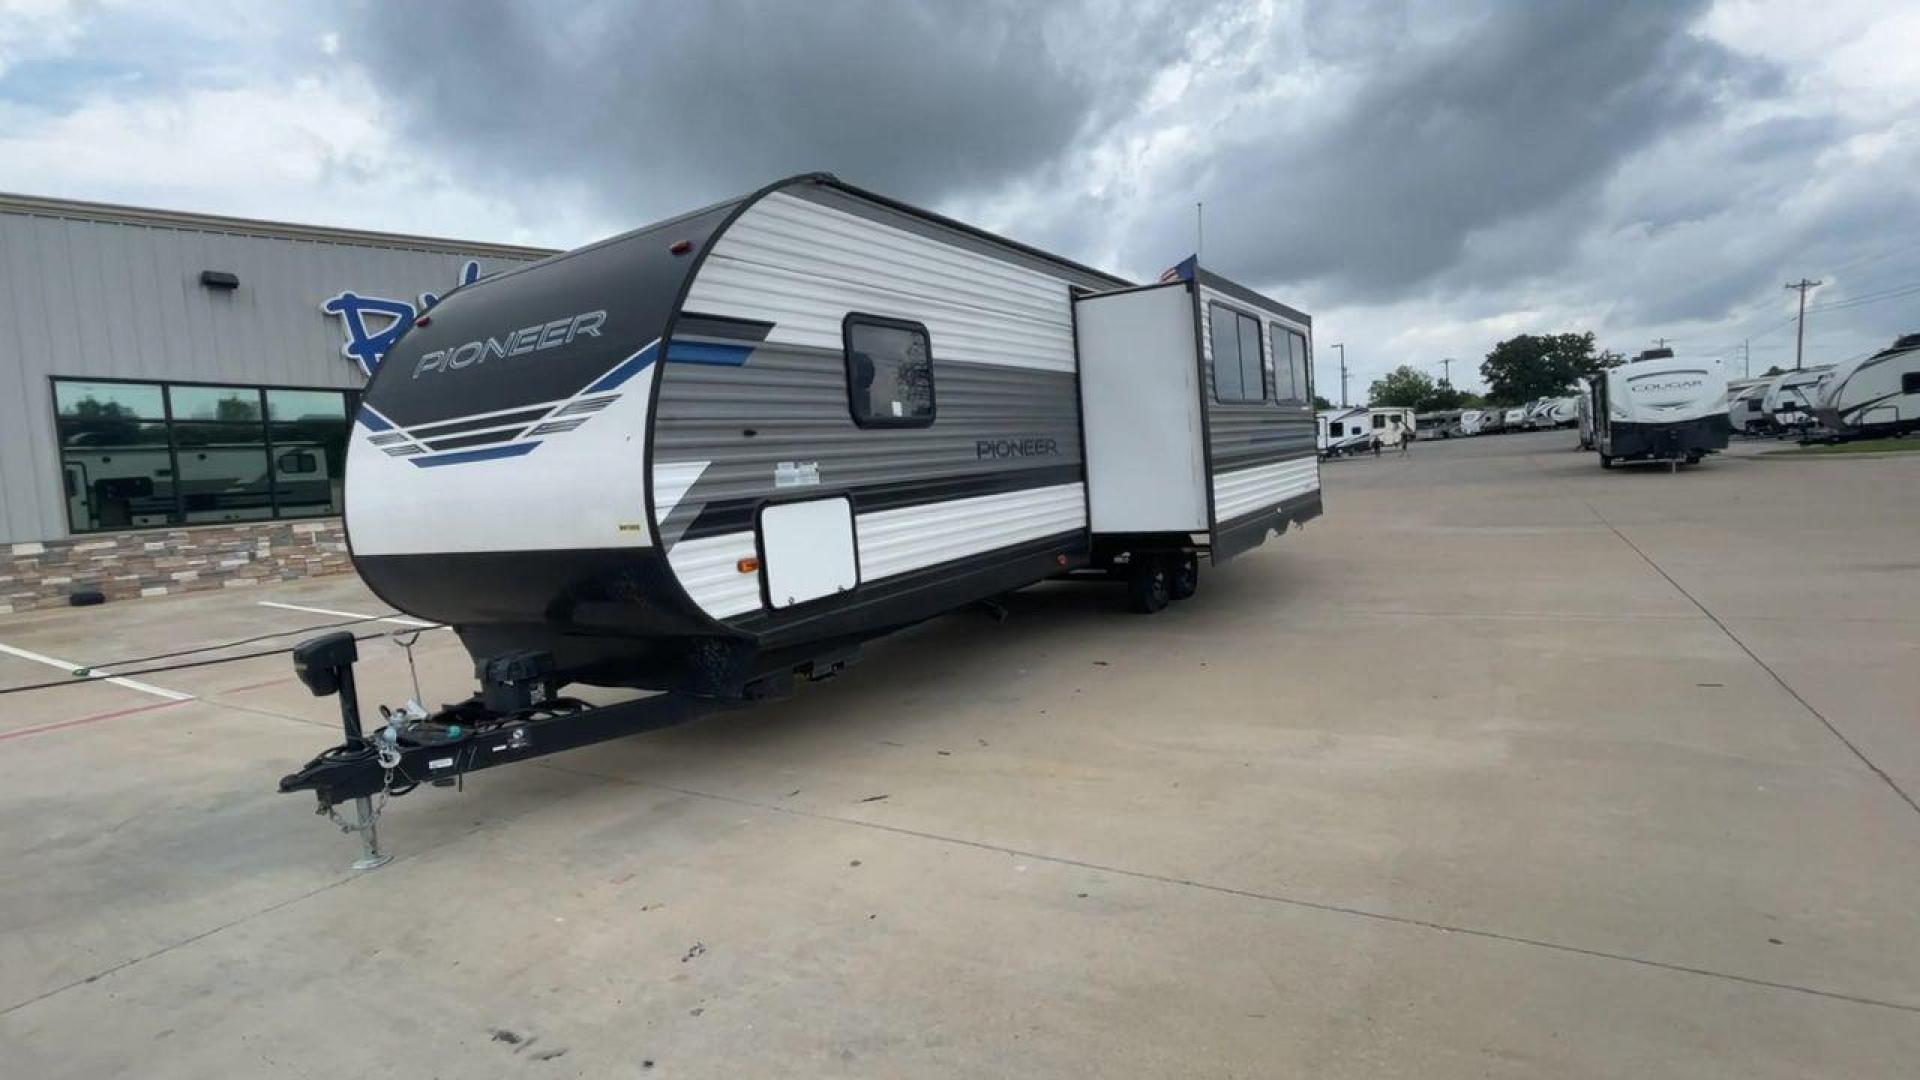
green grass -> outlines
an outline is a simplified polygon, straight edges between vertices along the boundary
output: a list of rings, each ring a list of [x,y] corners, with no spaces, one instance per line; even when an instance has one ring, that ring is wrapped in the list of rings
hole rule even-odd
[[[1861,440],[1833,445],[1819,444],[1776,451],[1772,453],[1804,455],[1823,455],[1869,453],[1920,453],[1920,437]]]

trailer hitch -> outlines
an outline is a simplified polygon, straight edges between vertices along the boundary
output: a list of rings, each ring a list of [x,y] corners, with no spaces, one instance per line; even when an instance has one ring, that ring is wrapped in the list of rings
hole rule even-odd
[[[292,651],[297,676],[317,696],[339,696],[344,739],[280,780],[280,792],[314,791],[319,813],[362,838],[366,849],[354,869],[372,869],[392,859],[379,848],[377,823],[388,799],[407,794],[423,783],[435,786],[459,786],[470,773],[683,723],[717,710],[745,705],[748,701],[666,692],[601,706],[556,694],[552,658],[543,653],[512,653],[480,661],[475,667],[482,688],[469,698],[430,713],[413,702],[397,710],[382,709],[383,726],[370,735],[363,731],[353,670],[358,650],[350,633],[336,632],[306,641]],[[333,808],[350,801],[356,805],[355,821],[342,820]]]

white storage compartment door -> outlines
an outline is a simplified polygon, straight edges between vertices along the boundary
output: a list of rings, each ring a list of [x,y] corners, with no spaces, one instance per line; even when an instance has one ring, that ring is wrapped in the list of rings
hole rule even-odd
[[[854,525],[851,503],[846,497],[766,505],[759,514],[759,536],[763,575],[768,605],[776,609],[794,606],[853,589],[858,583]]]
[[[1187,282],[1082,298],[1075,304],[1092,532],[1097,533],[1156,532],[1203,532],[1209,529],[1206,473],[1198,379],[1193,297]]]

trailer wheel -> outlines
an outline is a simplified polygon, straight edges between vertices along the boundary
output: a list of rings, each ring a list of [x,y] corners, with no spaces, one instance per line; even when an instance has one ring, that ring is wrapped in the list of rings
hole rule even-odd
[[[1599,456],[1601,467],[1604,469],[1612,469],[1614,464],[1613,456],[1602,452]]]
[[[1184,600],[1196,594],[1199,583],[1199,567],[1197,554],[1189,552],[1175,557],[1170,587],[1170,599],[1175,600]]]
[[[1172,598],[1172,568],[1165,557],[1147,557],[1136,557],[1128,584],[1130,608],[1137,613],[1150,614],[1163,610]]]

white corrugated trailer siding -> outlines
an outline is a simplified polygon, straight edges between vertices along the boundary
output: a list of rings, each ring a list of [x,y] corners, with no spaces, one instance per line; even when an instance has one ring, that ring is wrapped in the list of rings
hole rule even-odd
[[[670,363],[664,373],[653,450],[654,507],[675,574],[704,611],[721,618],[760,608],[756,579],[736,572],[735,563],[756,554],[752,517],[728,510],[767,496],[772,463],[795,460],[817,465],[822,491],[920,484],[931,490],[953,482],[957,467],[1009,474],[999,490],[856,513],[857,546],[862,582],[871,582],[1086,527],[1086,505],[1080,463],[1072,317],[1067,277],[968,247],[936,228],[778,191],[757,201],[720,237],[692,285],[682,311],[773,324],[748,361],[751,379],[736,378],[737,369]],[[924,429],[879,430],[854,427],[847,413],[842,321],[851,311],[925,324],[933,360],[937,422]],[[1056,453],[1043,459],[975,462],[977,439],[1052,439]],[[743,424],[758,433],[745,450],[737,437]]]
[[[1263,366],[1269,387],[1274,384],[1275,360],[1272,323],[1305,335],[1311,351],[1312,336],[1310,327],[1201,284],[1199,293],[1204,384],[1202,392],[1208,407],[1209,447],[1213,463],[1211,479],[1216,523],[1224,523],[1311,493],[1320,489],[1319,463],[1315,443],[1315,419],[1310,400],[1298,406],[1263,403],[1219,403],[1213,399],[1211,305],[1217,302],[1260,319],[1262,329]],[[1243,463],[1248,459],[1281,458],[1250,465]]]
[[[342,355],[339,323],[319,308],[324,299],[349,288],[363,295],[413,298],[423,290],[448,291],[468,258],[478,260],[483,273],[540,257],[536,250],[71,202],[0,194],[0,542],[52,540],[69,534],[53,411],[50,377],[167,380],[316,388],[359,388],[365,380],[358,366]],[[210,290],[198,280],[205,269],[233,272],[241,282],[235,291]]]

